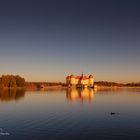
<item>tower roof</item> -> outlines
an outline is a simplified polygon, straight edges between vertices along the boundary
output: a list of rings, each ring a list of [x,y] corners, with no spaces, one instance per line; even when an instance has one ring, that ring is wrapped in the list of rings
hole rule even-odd
[[[93,75],[89,75],[89,78],[93,78]]]
[[[80,76],[77,76],[74,78],[79,79],[80,79]]]
[[[74,78],[74,75],[72,74],[71,73],[70,78]]]

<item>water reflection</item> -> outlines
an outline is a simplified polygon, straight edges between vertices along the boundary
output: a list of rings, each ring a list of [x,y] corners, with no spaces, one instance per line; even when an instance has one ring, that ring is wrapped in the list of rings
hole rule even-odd
[[[23,89],[19,90],[13,89],[9,90],[0,90],[0,102],[5,102],[13,100],[18,100],[24,97],[25,93],[25,90]]]
[[[83,89],[82,89],[71,88],[67,89],[66,95],[67,99],[71,101],[80,100],[83,102],[84,101],[90,101],[94,99],[94,90],[92,89],[87,88]]]
[[[80,89],[52,90],[43,91],[26,91],[26,96],[20,91],[7,91],[0,91],[0,122],[1,134],[8,134],[6,135],[0,135],[0,140],[17,140],[22,139],[26,140],[31,139],[37,140],[44,139],[56,140],[60,138],[61,140],[70,139],[84,139],[82,140],[91,139],[116,139],[114,140],[123,139],[140,139],[140,132],[139,134],[140,126],[140,89],[128,88],[130,89],[125,88],[99,89],[96,91],[87,88],[82,90]],[[15,103],[7,102],[10,100],[21,99],[25,98],[20,102]],[[111,117],[110,112],[114,112],[117,114]],[[7,103],[2,104],[1,101],[5,101]],[[96,101],[95,99],[94,95],[96,96]]]

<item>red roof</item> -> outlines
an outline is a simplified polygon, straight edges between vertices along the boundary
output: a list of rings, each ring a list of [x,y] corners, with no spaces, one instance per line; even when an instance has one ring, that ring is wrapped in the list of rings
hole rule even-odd
[[[80,79],[80,76],[76,76],[76,79]]]
[[[87,80],[87,77],[85,76],[80,79],[82,80]]]
[[[89,78],[93,78],[93,75],[89,75],[89,77],[85,76],[77,76],[72,75],[65,77],[68,79],[74,78],[77,79],[85,80]]]
[[[87,77],[85,76],[82,77],[85,79],[87,79]]]
[[[65,77],[68,79],[70,79],[70,76]]]

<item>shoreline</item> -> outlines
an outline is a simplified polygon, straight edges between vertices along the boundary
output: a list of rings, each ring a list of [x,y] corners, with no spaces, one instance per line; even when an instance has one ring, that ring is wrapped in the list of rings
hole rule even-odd
[[[140,88],[140,86],[97,86],[97,90],[99,87],[99,89],[104,88],[111,88],[109,89],[114,88]]]
[[[68,87],[67,86],[63,86],[59,85],[60,86],[45,86],[44,88],[30,87],[26,86],[28,87],[16,87],[14,88],[15,87],[8,88],[10,87],[6,87],[0,88],[0,90],[61,90],[68,89]],[[140,89],[140,86],[119,86],[121,87],[117,86],[98,86],[95,88],[92,89],[98,90],[99,88],[99,90],[102,89],[137,89],[135,88]]]
[[[90,89],[96,90],[100,89],[98,90],[103,89],[137,89],[135,88],[139,89],[140,87],[140,86],[138,87],[137,85],[136,87],[132,86],[133,87],[129,86],[120,86],[122,87],[116,86],[111,86],[113,87],[109,86],[98,86],[94,88],[92,88]],[[71,89],[73,88],[69,88],[66,86],[46,86],[43,88],[31,88],[34,90],[62,90],[67,89]],[[75,88],[78,89],[83,89],[81,88]],[[26,88],[27,90],[30,88]],[[89,89],[91,88],[86,88]],[[86,89],[85,87],[84,89]]]

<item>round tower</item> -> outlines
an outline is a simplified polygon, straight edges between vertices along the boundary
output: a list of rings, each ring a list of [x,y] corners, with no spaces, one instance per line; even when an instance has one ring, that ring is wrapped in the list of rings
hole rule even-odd
[[[70,76],[67,76],[66,79],[66,83],[69,87],[70,83]]]
[[[76,83],[75,84],[75,79],[74,75],[71,75],[70,78],[70,83],[73,87]]]
[[[93,75],[90,75],[89,78],[89,86],[92,87],[93,87],[94,83],[94,80]]]

